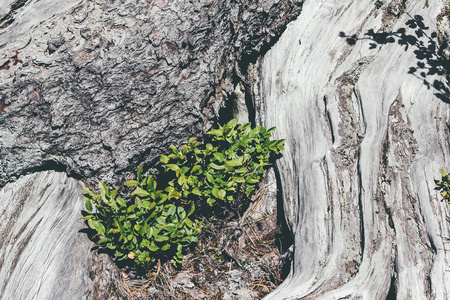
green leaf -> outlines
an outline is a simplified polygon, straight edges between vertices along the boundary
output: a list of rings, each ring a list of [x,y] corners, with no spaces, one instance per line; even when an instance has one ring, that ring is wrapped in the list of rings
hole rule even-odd
[[[188,143],[189,145],[194,143],[195,142],[197,138],[195,137],[191,137],[188,141]]]
[[[89,219],[88,222],[89,227],[92,229],[97,230],[97,221],[92,219]]]
[[[162,252],[163,251],[167,251],[170,247],[170,244],[165,244],[165,245],[161,247]]]
[[[220,198],[219,194],[219,190],[217,186],[213,186],[215,187],[211,190],[213,196],[217,198]]]
[[[247,178],[247,183],[254,184],[258,183],[259,181],[260,180],[250,177]]]
[[[214,183],[214,177],[209,173],[206,174],[207,179],[210,183]]]
[[[186,154],[188,149],[187,145],[183,145],[181,149],[181,153],[184,154]]]
[[[169,240],[169,237],[165,236],[164,236],[159,235],[155,236],[155,241],[160,242],[166,241]]]
[[[94,195],[94,193],[89,189],[85,187],[81,188],[91,197],[95,196]]]
[[[99,234],[104,235],[105,235],[105,228],[103,224],[98,221],[91,219],[89,219],[88,222],[88,224],[91,228],[96,230]]]
[[[125,207],[126,205],[126,203],[124,199],[123,199],[119,196],[120,197],[116,197],[118,198],[116,199],[118,203],[121,207]]]
[[[185,184],[186,178],[184,174],[183,174],[181,174],[177,181],[180,186],[183,186],[184,182]]]
[[[174,171],[176,171],[180,169],[178,165],[174,164],[166,164],[165,167]]]
[[[207,132],[207,134],[212,135],[219,136],[223,136],[223,129],[212,129],[214,130],[209,130],[211,131]]]
[[[184,218],[186,214],[184,208],[180,206],[177,207],[177,212],[180,217],[183,218]]]
[[[187,237],[187,240],[192,243],[194,243],[198,241],[198,238],[195,236],[191,236]]]
[[[111,243],[108,243],[106,247],[107,248],[112,249],[113,250],[117,248],[117,246]]]
[[[150,245],[150,243],[147,239],[143,239],[141,243],[141,247],[147,247],[147,249]]]
[[[201,196],[202,195],[199,189],[197,188],[195,188],[192,190],[192,194],[199,196]]]
[[[218,192],[218,196],[220,197],[217,197],[223,200],[224,199],[226,195],[226,191],[222,189],[221,188]]]
[[[145,207],[147,210],[152,210],[156,205],[156,203],[155,202],[151,202],[150,204],[150,202],[146,202]]]
[[[187,181],[187,184],[191,186],[193,186],[198,182],[198,178],[195,176],[189,176],[186,181]]]
[[[93,209],[92,202],[90,199],[86,199],[86,201],[85,206],[88,211],[88,212],[92,212]]]
[[[147,230],[146,234],[148,238],[150,238],[155,235],[154,228],[155,227],[151,227]]]
[[[139,209],[142,208],[142,202],[140,198],[138,197],[135,198],[135,203]]]
[[[154,244],[152,244],[149,246],[148,247],[149,250],[154,252],[159,250],[159,247]]]
[[[265,127],[259,126],[256,127],[258,128],[260,133],[263,135],[265,135],[267,131]]]
[[[233,181],[240,183],[244,183],[245,181],[246,180],[242,177],[232,177]]]
[[[130,194],[133,196],[138,195],[136,196],[145,197],[151,195],[146,191],[139,187],[138,187]]]
[[[210,163],[209,166],[214,169],[217,170],[221,170],[225,168],[223,165],[218,165],[214,163]]]
[[[148,176],[146,177],[142,180],[140,184],[141,186],[145,186],[146,183],[149,178],[151,178],[151,176]]]
[[[191,202],[191,205],[188,215],[189,216],[194,213],[195,209],[195,205],[194,202]]]
[[[138,183],[138,181],[134,180],[130,180],[126,181],[124,185],[127,186],[136,186]]]
[[[166,229],[167,232],[171,233],[175,231],[176,227],[176,225],[172,224],[168,224],[170,225],[167,225],[165,229]]]
[[[197,171],[201,169],[201,166],[199,165],[195,165],[191,170],[191,174],[192,174]]]
[[[147,190],[150,191],[155,191],[157,186],[157,181],[152,178],[150,178],[147,182]]]
[[[161,155],[160,158],[160,162],[166,164],[170,161],[169,160],[168,156],[164,155]]]
[[[119,188],[118,188],[114,190],[113,190],[110,195],[111,198],[114,198],[117,194],[119,190]]]
[[[234,128],[237,124],[238,123],[237,119],[233,119],[231,120],[227,123],[228,128],[229,127],[230,128]]]
[[[108,189],[104,182],[102,181],[100,181],[99,183],[100,193],[101,191],[101,196],[102,200],[106,203],[108,202],[107,195],[108,193],[109,195]]]
[[[181,172],[182,174],[186,174],[189,170],[190,168],[186,166],[184,166],[180,169],[183,170]]]
[[[161,194],[160,197],[160,202],[159,200],[158,204],[162,204],[163,203],[168,199],[169,199],[168,195],[164,194]]]
[[[165,218],[162,216],[158,216],[160,217],[156,218],[156,222],[159,224],[164,225],[165,223]]]
[[[240,166],[242,165],[242,161],[236,160],[228,160],[230,161],[226,161],[225,164],[229,166],[235,167],[236,166]]]
[[[137,180],[140,181],[141,179],[141,175],[143,170],[143,166],[140,166],[137,171]]]
[[[127,211],[129,212],[133,212],[137,206],[137,205],[134,204],[132,205],[129,207],[128,207]]]
[[[177,155],[179,155],[179,151],[178,150],[174,145],[170,145],[170,147],[173,153]]]
[[[169,186],[165,188],[165,191],[170,193],[175,191],[174,187],[170,186]]]
[[[247,168],[243,167],[240,168],[235,170],[236,173],[241,174],[246,173],[248,172]]]
[[[175,206],[171,206],[168,210],[168,212],[170,215],[174,215],[176,211],[176,207]]]
[[[445,176],[449,174],[446,170],[442,169],[439,170],[442,175]]]
[[[213,154],[216,159],[220,162],[224,162],[225,160],[225,156],[221,153],[215,153]]]
[[[274,127],[272,127],[267,130],[267,134],[271,134],[276,128]]]

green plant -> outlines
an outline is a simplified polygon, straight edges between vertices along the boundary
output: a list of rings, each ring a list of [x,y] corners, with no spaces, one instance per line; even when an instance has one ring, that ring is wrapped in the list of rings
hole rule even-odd
[[[442,169],[440,169],[440,174],[441,172],[442,177],[441,181],[437,181],[436,184],[437,185],[437,189],[441,191],[441,194],[443,198],[450,202],[450,175],[446,170]]]
[[[119,189],[112,190],[100,180],[100,194],[96,194],[84,187],[87,213],[84,217],[87,221],[90,228],[96,231],[95,236],[100,247],[114,251],[114,256],[119,260],[131,259],[136,265],[143,266],[153,263],[158,259],[171,259],[176,266],[182,262],[184,248],[197,241],[197,236],[201,231],[203,224],[201,215],[195,213],[196,207],[206,203],[207,206],[221,207],[237,199],[246,198],[255,190],[265,170],[284,148],[284,140],[269,140],[274,128],[268,130],[260,126],[252,128],[250,124],[238,125],[237,120],[233,119],[222,127],[209,131],[203,143],[192,137],[187,144],[180,147],[170,146],[172,153],[160,157],[164,174],[158,182],[152,175],[142,176],[142,167],[138,168],[136,180],[129,180],[124,185],[135,188],[129,197],[122,198],[118,193]]]
[[[222,127],[212,130],[207,133],[209,137],[204,144],[191,137],[188,144],[178,149],[171,145],[172,153],[168,155],[162,155],[160,159],[164,166],[166,172],[172,172],[174,176],[166,190],[174,198],[185,203],[197,198],[206,201],[208,205],[213,206],[216,201],[231,201],[244,195],[248,197],[255,189],[262,177],[265,167],[269,165],[271,156],[278,155],[284,148],[284,140],[270,140],[271,135],[275,128],[267,129],[261,126],[251,127],[250,123],[240,126],[234,118]]]
[[[84,187],[85,194],[83,195],[86,200],[86,207],[88,214],[84,217],[87,221],[90,228],[94,229],[99,239],[97,242],[101,247],[115,251],[114,255],[119,260],[129,259],[142,266],[153,263],[159,258],[172,258],[174,265],[182,263],[182,249],[197,241],[197,236],[201,229],[202,225],[198,220],[191,220],[190,217],[195,209],[193,202],[187,211],[183,206],[177,206],[172,203],[167,203],[168,195],[162,191],[156,189],[157,184],[152,175],[141,178],[142,166],[137,171],[137,180],[130,180],[125,183],[126,186],[136,186],[135,190],[131,194],[133,201],[126,201],[121,197],[117,195],[119,188],[112,191],[101,181],[99,185],[101,194],[96,194]]]

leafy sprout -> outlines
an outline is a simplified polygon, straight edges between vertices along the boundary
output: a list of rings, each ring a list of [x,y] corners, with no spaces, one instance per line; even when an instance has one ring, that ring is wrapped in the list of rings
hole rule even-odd
[[[267,129],[261,126],[252,128],[250,124],[238,125],[237,120],[233,119],[223,126],[209,131],[204,141],[200,142],[194,137],[189,139],[188,143],[178,148],[171,144],[169,154],[159,156],[164,172],[170,179],[159,183],[153,175],[143,176],[143,166],[138,168],[135,180],[128,180],[124,185],[135,188],[129,197],[123,199],[119,194],[119,189],[111,190],[103,181],[99,183],[100,194],[96,194],[84,187],[87,213],[83,218],[87,221],[89,227],[95,231],[98,245],[102,248],[112,250],[117,260],[130,260],[139,266],[146,266],[154,263],[159,259],[171,259],[176,266],[182,263],[184,249],[197,241],[203,225],[201,216],[196,213],[196,206],[223,207],[239,198],[248,198],[257,187],[265,171],[284,149],[284,140],[269,140],[275,128]]]

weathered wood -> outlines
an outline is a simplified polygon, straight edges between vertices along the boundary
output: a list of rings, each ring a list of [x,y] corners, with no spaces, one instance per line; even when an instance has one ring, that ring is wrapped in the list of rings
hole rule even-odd
[[[78,200],[82,185],[77,180],[69,178],[64,173],[52,171],[46,171],[22,177],[18,181],[9,184],[0,190],[0,299],[6,300],[17,299],[105,299],[110,293],[109,289],[115,275],[115,269],[110,260],[105,255],[98,256],[90,249],[95,246],[87,237],[86,233],[78,232],[85,227],[84,222],[80,219],[83,202]]]
[[[443,65],[438,56],[439,47],[436,43],[436,17],[444,6],[439,1],[424,7],[425,1],[306,1],[300,18],[290,24],[280,39],[262,60],[259,76],[260,119],[267,126],[277,126],[276,138],[287,138],[286,151],[278,166],[282,187],[286,220],[296,239],[291,275],[268,299],[420,299],[450,299],[449,207],[435,189],[434,179],[440,179],[439,168],[449,168],[449,105]]]

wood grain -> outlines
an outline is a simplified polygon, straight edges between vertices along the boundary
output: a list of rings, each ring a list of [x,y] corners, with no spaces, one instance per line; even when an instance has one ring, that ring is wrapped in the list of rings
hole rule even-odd
[[[447,90],[435,82],[446,84],[442,66],[437,63],[437,50],[435,46],[436,18],[443,6],[436,3],[424,10],[422,1],[408,2],[405,8],[395,1],[378,8],[370,1],[307,1],[304,6],[301,16],[289,25],[285,33],[263,59],[260,71],[261,120],[267,127],[276,126],[276,138],[286,138],[286,151],[278,165],[281,180],[286,218],[295,238],[294,258],[289,278],[266,299],[396,299],[448,299],[450,295],[450,267],[448,205],[434,189],[440,168],[449,168],[449,107]]]

